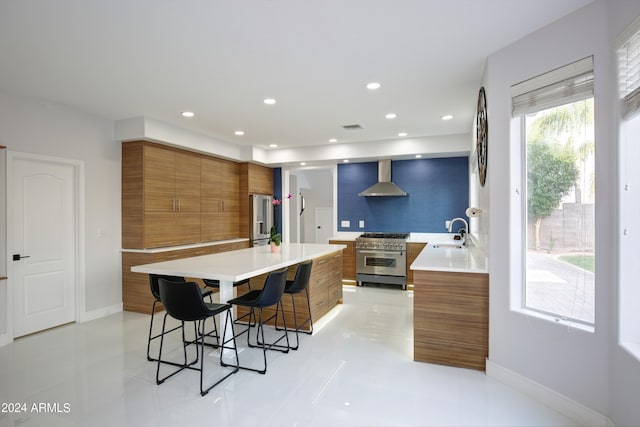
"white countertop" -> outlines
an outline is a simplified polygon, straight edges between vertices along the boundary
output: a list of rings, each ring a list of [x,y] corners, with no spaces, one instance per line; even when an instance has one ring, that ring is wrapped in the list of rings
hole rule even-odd
[[[407,240],[407,243],[426,243],[434,241],[438,241],[439,242],[453,239],[454,233],[417,233],[411,232]],[[365,232],[339,232],[329,240],[334,240],[353,241],[362,234]]]
[[[437,242],[429,243],[421,252],[409,268],[412,270],[437,271],[450,272],[473,273],[488,273],[488,264],[486,254],[479,248],[473,246],[460,249],[443,247],[450,244],[455,241]]]
[[[170,247],[165,247],[145,249],[129,249],[125,248],[121,249],[122,252],[139,253],[159,253],[177,250],[181,250],[199,248],[225,244],[229,243],[233,243],[249,241],[249,238],[236,238],[238,239],[233,239],[200,243],[185,245],[176,246]]]
[[[131,271],[140,273],[172,275],[235,282],[299,263],[310,259],[317,258],[344,249],[346,245],[316,244],[304,244],[282,243],[280,252],[276,253],[271,252],[270,246],[261,246],[214,254],[179,259],[136,266],[131,267]]]

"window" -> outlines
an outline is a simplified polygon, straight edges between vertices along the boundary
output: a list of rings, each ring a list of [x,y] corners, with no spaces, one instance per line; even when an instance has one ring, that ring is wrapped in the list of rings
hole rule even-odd
[[[512,87],[514,115],[520,117],[522,124],[523,182],[524,196],[522,200],[523,234],[523,273],[522,308],[534,311],[557,320],[564,320],[587,325],[595,325],[595,160],[593,82],[593,58],[589,57],[519,84]]]
[[[619,252],[619,327],[620,343],[640,360],[640,287],[637,277],[637,240],[632,237],[638,234],[638,213],[640,206],[640,171],[636,162],[640,156],[640,145],[637,138],[640,133],[640,74],[640,16],[621,34],[617,41],[617,51],[619,62],[619,86],[622,103],[622,117],[619,136],[620,154],[620,179],[621,187],[619,191],[620,209],[620,223],[621,233]]]

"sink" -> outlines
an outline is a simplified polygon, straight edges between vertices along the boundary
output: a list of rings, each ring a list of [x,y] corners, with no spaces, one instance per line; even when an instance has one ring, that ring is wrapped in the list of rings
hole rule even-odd
[[[438,243],[440,244],[435,244],[431,246],[432,248],[451,249],[463,249],[463,246],[459,244],[449,243]]]

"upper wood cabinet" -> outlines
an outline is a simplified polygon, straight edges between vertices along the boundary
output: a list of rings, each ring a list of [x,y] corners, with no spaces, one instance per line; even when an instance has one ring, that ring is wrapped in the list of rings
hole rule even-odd
[[[274,193],[273,174],[273,169],[265,166],[258,165],[251,163],[240,163],[239,168],[240,183],[239,186],[239,194],[240,212],[239,219],[240,237],[249,237],[249,194],[262,194],[271,195]]]
[[[122,242],[124,248],[150,248],[195,243],[200,242],[200,155],[147,142],[138,141],[122,143]]]
[[[274,193],[273,184],[273,169],[271,168],[251,163],[242,163],[240,165],[241,187],[246,188],[247,196],[250,194],[263,194],[270,195]]]
[[[240,236],[239,223],[239,165],[234,162],[202,155],[201,164],[201,237],[203,241],[222,240]]]

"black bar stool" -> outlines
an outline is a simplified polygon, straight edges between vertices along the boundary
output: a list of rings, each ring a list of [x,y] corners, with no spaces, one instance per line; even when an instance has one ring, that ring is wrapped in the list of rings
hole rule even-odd
[[[202,279],[205,285],[206,286],[215,289],[219,290],[220,286],[220,281],[213,279]],[[245,279],[237,282],[233,282],[233,288],[237,287],[247,285],[249,291],[251,291],[250,279]],[[248,313],[234,320],[235,324],[241,323],[242,320],[250,314]],[[256,324],[252,324],[253,327]],[[219,301],[222,302],[224,301]]]
[[[263,374],[265,374],[267,369],[267,363],[266,350],[274,350],[286,353],[289,351],[289,343],[288,334],[286,328],[286,320],[284,323],[285,329],[285,333],[277,339],[269,344],[265,342],[264,333],[264,324],[277,316],[279,310],[281,311],[284,319],[284,310],[282,304],[282,297],[286,283],[287,268],[284,269],[269,273],[265,281],[263,289],[259,290],[253,290],[241,296],[228,301],[229,304],[246,307],[250,307],[250,321],[252,316],[257,325],[256,334],[256,344],[251,344],[250,337],[251,323],[247,325],[246,329],[238,334],[237,337],[247,332],[247,345],[250,347],[260,347],[263,351],[264,367],[259,369],[236,365],[241,369],[249,370]],[[272,306],[276,304],[276,314],[267,319],[263,319],[263,308]],[[286,339],[286,345],[277,345],[282,339]],[[258,318],[256,319],[255,310],[258,309]],[[234,365],[227,365],[223,363],[226,367]]]
[[[313,334],[313,326],[308,288],[309,281],[312,268],[313,260],[308,260],[298,265],[294,279],[286,281],[284,293],[291,296],[294,318],[294,322],[296,337],[296,345],[293,347],[289,347],[293,350],[297,350],[299,346],[299,328],[308,323],[310,324],[310,331],[300,331],[309,334]],[[295,294],[301,293],[305,290],[306,294],[308,313],[308,317],[302,324],[298,324],[295,303]],[[277,328],[277,317],[276,319],[276,328],[282,331],[282,328]]]
[[[155,311],[156,305],[161,302],[158,281],[161,278],[169,281],[185,283],[184,277],[164,275],[149,274],[149,279],[150,289],[154,299],[152,307],[149,331],[147,350],[147,361],[157,361],[158,359],[150,357],[150,349],[151,341],[160,337],[160,334],[152,336]],[[201,298],[208,297],[212,303],[212,291],[209,289],[200,289]],[[179,327],[173,329],[165,332],[171,332]]]
[[[200,372],[200,393],[203,397],[214,387],[238,371],[238,367],[231,365],[235,368],[219,379],[213,384],[204,389],[203,385],[205,337],[212,335],[205,333],[205,322],[207,318],[226,312],[227,319],[222,337],[226,333],[226,329],[229,324],[234,337],[233,323],[230,304],[223,304],[205,303],[201,295],[201,290],[196,282],[172,282],[161,278],[158,282],[162,305],[167,309],[163,321],[156,375],[156,384],[161,384],[167,379],[186,369],[192,369]],[[198,329],[196,340],[197,347],[195,361],[200,360],[200,368],[193,368],[194,363],[176,364],[180,368],[160,379],[160,366],[162,362],[162,352],[164,343],[167,316],[170,316],[181,322],[182,340],[186,344],[184,328],[184,322],[194,322]],[[220,346],[220,365],[227,366],[222,364],[223,349],[232,349],[224,345],[228,342],[233,341],[233,349],[235,353],[236,365],[239,365],[237,349],[235,345],[235,339],[231,338]],[[185,362],[187,358],[185,345],[183,346]],[[215,333],[217,339],[218,333],[216,326]],[[197,342],[198,337],[201,342]]]

